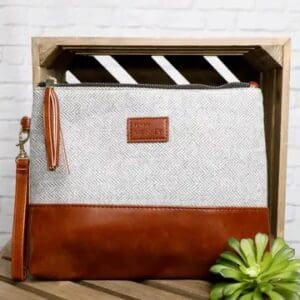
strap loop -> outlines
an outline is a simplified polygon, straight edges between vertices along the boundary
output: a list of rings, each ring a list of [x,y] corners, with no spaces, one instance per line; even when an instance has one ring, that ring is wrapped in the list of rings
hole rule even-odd
[[[26,117],[26,122],[25,122],[25,116],[21,121],[22,128],[19,137],[19,142],[20,152],[16,159],[16,181],[15,196],[14,217],[12,235],[12,248],[11,275],[14,280],[20,281],[25,280],[26,276],[25,267],[25,246],[26,224],[26,214],[28,202],[29,178],[29,159],[25,150],[24,145],[27,141],[29,137],[29,133],[30,119]],[[25,139],[23,136],[24,132],[26,135]]]
[[[29,158],[20,158],[16,160],[16,184],[15,199],[14,216],[12,236],[12,249],[11,274],[13,279],[21,281],[25,279],[25,254],[26,214],[28,198],[28,188],[29,166]]]

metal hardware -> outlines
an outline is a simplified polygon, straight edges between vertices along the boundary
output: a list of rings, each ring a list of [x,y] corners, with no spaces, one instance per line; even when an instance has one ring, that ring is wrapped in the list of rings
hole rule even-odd
[[[21,129],[20,133],[19,134],[19,143],[15,146],[19,147],[19,153],[17,157],[16,156],[16,160],[19,159],[23,158],[28,158],[27,151],[26,153],[25,148],[24,146],[29,139],[29,131],[25,131]]]
[[[53,77],[48,77],[45,82],[47,88],[48,87],[54,87],[57,83],[57,79]]]

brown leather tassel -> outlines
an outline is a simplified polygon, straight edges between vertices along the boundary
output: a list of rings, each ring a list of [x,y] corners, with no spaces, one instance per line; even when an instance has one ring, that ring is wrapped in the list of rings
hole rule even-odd
[[[44,115],[43,113],[44,121],[44,129],[45,145],[47,161],[49,170],[54,170],[58,167],[59,163],[60,149],[60,127],[59,106],[58,99],[53,87],[46,87],[44,97]]]

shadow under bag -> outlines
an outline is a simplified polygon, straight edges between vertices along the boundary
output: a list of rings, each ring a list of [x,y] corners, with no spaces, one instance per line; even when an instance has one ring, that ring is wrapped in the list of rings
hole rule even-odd
[[[257,232],[269,233],[269,218],[267,202],[267,173],[264,125],[263,99],[261,90],[247,83],[234,83],[216,87],[201,85],[168,86],[164,85],[80,84],[76,85],[58,84],[49,81],[35,88],[30,133],[30,169],[28,157],[22,156],[17,159],[17,178],[12,253],[12,275],[14,279],[23,280],[27,273],[38,278],[61,280],[100,279],[187,278],[208,278],[209,268],[226,248],[227,238],[254,237]],[[23,131],[29,133],[29,119],[23,119]]]

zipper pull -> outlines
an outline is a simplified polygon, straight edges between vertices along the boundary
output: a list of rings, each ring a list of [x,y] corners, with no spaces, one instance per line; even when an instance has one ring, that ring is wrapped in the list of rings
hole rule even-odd
[[[43,110],[44,130],[45,145],[48,169],[53,171],[57,168],[59,164],[60,148],[60,116],[59,103],[58,98],[54,89],[54,84],[55,86],[56,80],[50,77],[46,81],[46,86],[44,96]]]
[[[259,84],[258,83],[254,81],[250,81],[249,84],[250,87],[255,88],[259,88]]]
[[[57,82],[56,78],[52,77],[48,77],[45,81],[46,88],[47,87],[49,87],[54,88],[54,87],[57,83]]]

